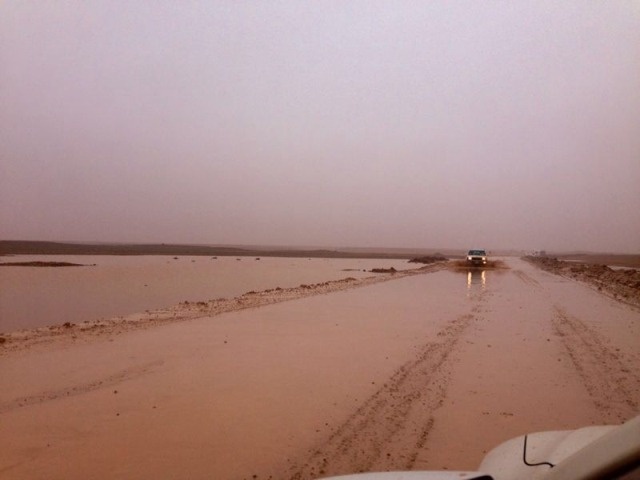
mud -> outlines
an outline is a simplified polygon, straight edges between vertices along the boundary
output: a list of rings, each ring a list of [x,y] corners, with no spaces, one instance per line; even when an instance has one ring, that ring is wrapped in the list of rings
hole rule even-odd
[[[456,260],[448,263],[447,265],[451,270],[459,272],[474,272],[479,271],[502,270],[506,270],[509,268],[503,260],[493,259],[495,260],[488,260],[485,265],[474,265],[469,263],[465,260]]]
[[[416,257],[409,260],[409,263],[413,263],[428,264],[445,261],[447,261],[447,260],[444,256],[436,254],[437,255],[430,256],[426,256]]]
[[[614,298],[636,306],[640,306],[640,270],[631,268],[619,270],[615,270],[605,265],[590,264],[564,261],[549,257],[539,257],[527,256],[525,260],[546,271],[572,279],[587,283],[599,291],[607,294]]]
[[[535,431],[572,429],[588,425],[616,424],[636,416],[640,405],[639,310],[576,282],[541,270],[517,258],[505,258],[510,268],[460,274],[440,264],[414,271],[259,291],[218,301],[184,302],[154,321],[148,313],[95,331],[82,332],[83,324],[59,328],[62,333],[39,344],[17,342],[2,358],[4,383],[0,398],[0,420],[7,435],[0,436],[0,471],[6,479],[41,478],[194,478],[309,480],[329,475],[373,471],[412,470],[475,470],[490,449],[511,438]]]
[[[397,270],[395,268],[391,267],[389,268],[373,268],[371,271],[371,273],[388,273],[393,274],[397,273]]]
[[[3,266],[8,266],[31,267],[64,267],[87,266],[91,265],[73,263],[67,262],[50,262],[34,261],[32,262],[10,262],[0,263],[0,267]]]
[[[385,470],[412,470],[418,454],[423,448],[434,423],[433,412],[443,405],[448,381],[447,360],[472,319],[472,315],[462,315],[449,323],[436,334],[439,341],[427,343],[420,347],[415,357],[398,368],[384,385],[372,395],[333,433],[310,453],[303,465],[295,466],[289,476],[290,480],[312,479],[318,476],[335,475],[351,472],[363,472]]]
[[[631,370],[623,361],[623,357],[618,351],[607,344],[605,339],[594,329],[578,318],[567,313],[563,308],[555,306],[552,321],[554,332],[560,339],[568,354],[589,395],[597,408],[607,420],[607,424],[625,421],[629,411],[638,411],[640,404],[640,399],[637,395],[640,390],[640,376],[637,371]]]

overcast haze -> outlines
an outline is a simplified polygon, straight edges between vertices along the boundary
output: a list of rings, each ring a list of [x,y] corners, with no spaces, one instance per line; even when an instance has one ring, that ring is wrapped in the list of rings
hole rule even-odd
[[[640,253],[640,1],[542,1],[530,2],[308,1],[229,2],[143,1],[8,1],[0,4],[0,239],[293,245],[548,249]]]

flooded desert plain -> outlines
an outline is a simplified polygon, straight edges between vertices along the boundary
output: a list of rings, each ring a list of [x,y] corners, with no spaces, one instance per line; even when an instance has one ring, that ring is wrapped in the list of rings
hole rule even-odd
[[[401,260],[307,258],[177,256],[141,255],[121,256],[99,255],[13,255],[0,258],[0,263],[63,262],[78,265],[66,267],[35,267],[5,266],[0,269],[0,332],[54,325],[69,322],[75,323],[171,306],[184,301],[204,301],[216,298],[235,297],[247,292],[280,287],[284,288],[350,277],[360,278],[371,275],[368,271],[374,268],[410,269],[416,266]]]
[[[41,268],[1,271],[3,333],[0,359],[3,388],[0,392],[0,477],[9,479],[34,478],[82,479],[86,478],[303,479],[366,471],[409,470],[474,470],[488,450],[512,437],[535,431],[571,429],[587,425],[618,424],[639,414],[640,398],[640,310],[576,280],[546,272],[516,257],[503,258],[505,268],[480,272],[453,271],[445,262],[421,267],[398,260],[181,258],[91,259],[82,256],[76,263],[96,263],[96,267]],[[372,274],[371,268],[395,268],[396,273]],[[112,281],[96,280],[104,272]]]

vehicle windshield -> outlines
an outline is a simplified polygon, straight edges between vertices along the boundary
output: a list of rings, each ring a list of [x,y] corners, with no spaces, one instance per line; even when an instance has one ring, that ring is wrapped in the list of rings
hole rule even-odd
[[[486,254],[487,253],[483,250],[470,250],[468,254],[469,255],[478,255],[485,256]]]

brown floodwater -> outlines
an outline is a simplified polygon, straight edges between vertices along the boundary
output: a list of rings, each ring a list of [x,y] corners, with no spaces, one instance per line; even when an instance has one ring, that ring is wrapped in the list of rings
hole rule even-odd
[[[394,268],[398,270],[419,267],[404,260],[296,258],[248,257],[225,257],[181,256],[176,259],[171,256],[101,256],[21,255],[1,258],[1,263],[38,261],[51,262],[68,262],[88,265],[80,267],[0,267],[0,333],[68,322],[76,323],[171,306],[183,301],[203,301],[216,298],[237,296],[252,290],[257,291],[279,287],[284,288],[352,277],[360,277],[374,275],[366,271],[375,268]]]

